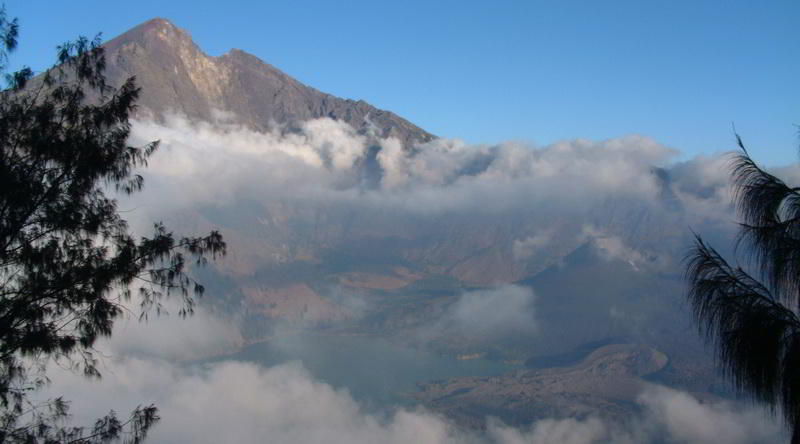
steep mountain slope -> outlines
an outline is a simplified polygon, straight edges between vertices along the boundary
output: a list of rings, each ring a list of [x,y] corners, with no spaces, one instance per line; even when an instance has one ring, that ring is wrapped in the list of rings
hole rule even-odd
[[[161,118],[167,111],[177,111],[193,119],[212,121],[222,117],[258,130],[264,130],[274,123],[285,125],[290,128],[309,119],[328,117],[346,122],[363,133],[372,133],[383,138],[391,136],[399,139],[406,145],[432,140],[434,136],[393,113],[378,109],[365,102],[339,98],[304,85],[274,67],[243,51],[235,49],[220,57],[207,56],[192,40],[189,34],[166,20],[157,18],[140,25],[106,43],[107,75],[112,84],[120,84],[124,79],[135,75],[142,92],[139,102],[141,111]]]

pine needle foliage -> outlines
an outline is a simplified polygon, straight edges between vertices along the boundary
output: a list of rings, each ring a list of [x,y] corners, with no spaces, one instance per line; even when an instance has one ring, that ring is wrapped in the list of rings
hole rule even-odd
[[[203,237],[176,237],[158,222],[149,238],[132,236],[111,192],[134,193],[142,189],[144,180],[135,170],[146,166],[159,142],[138,146],[129,146],[130,118],[140,91],[133,77],[117,88],[107,85],[103,73],[106,61],[99,39],[81,38],[58,47],[57,65],[36,77],[28,68],[6,75],[8,88],[0,93],[0,442],[107,442],[123,439],[139,443],[159,417],[154,406],[138,408],[123,422],[113,412],[88,429],[65,426],[68,404],[60,399],[36,405],[28,396],[47,382],[44,370],[49,359],[63,360],[89,377],[99,377],[93,346],[99,338],[110,336],[115,322],[124,312],[124,304],[137,289],[145,316],[151,309],[159,310],[161,298],[173,294],[183,300],[181,315],[191,314],[195,297],[203,293],[203,287],[188,276],[187,266],[205,264],[207,258],[225,254],[226,244],[216,230]],[[17,45],[18,21],[8,19],[3,9],[0,13],[0,69],[5,70],[8,54]]]
[[[769,406],[773,411],[781,413],[792,433],[792,443],[800,443],[800,320],[797,315],[800,298],[800,192],[764,170],[753,161],[738,135],[737,140],[741,152],[732,156],[731,167],[735,205],[741,220],[735,251],[758,273],[750,273],[740,266],[731,266],[719,253],[697,236],[695,245],[688,256],[687,278],[689,286],[688,297],[701,330],[717,347],[718,359],[724,372],[738,390]]]

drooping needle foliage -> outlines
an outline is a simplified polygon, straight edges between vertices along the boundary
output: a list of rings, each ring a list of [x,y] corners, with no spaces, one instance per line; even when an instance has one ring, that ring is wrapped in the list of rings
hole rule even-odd
[[[744,263],[751,266],[755,273],[749,272],[740,266],[733,266],[698,236],[689,257],[687,273],[689,288],[688,296],[701,330],[716,343],[719,360],[724,371],[739,390],[781,412],[792,432],[792,443],[800,443],[800,320],[797,313],[800,293],[800,190],[789,186],[778,178],[759,167],[749,156],[741,140],[737,137],[741,152],[733,157],[731,165],[735,204],[741,219],[736,251],[742,254]]]

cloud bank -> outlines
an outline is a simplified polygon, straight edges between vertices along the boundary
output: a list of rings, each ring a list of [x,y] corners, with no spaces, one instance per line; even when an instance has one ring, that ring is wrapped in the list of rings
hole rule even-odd
[[[688,228],[728,233],[734,229],[725,156],[703,157],[676,163],[678,152],[646,137],[633,135],[604,141],[574,140],[538,147],[517,143],[472,146],[456,139],[439,139],[405,150],[397,139],[377,139],[358,133],[344,123],[325,118],[304,122],[295,132],[278,128],[264,134],[225,122],[192,122],[173,114],[164,124],[138,120],[133,127],[133,144],[159,139],[162,145],[144,172],[146,179],[145,192],[122,202],[137,230],[147,231],[150,221],[211,208],[224,215],[205,222],[214,226],[233,217],[250,228],[242,230],[226,222],[234,252],[247,250],[255,240],[269,243],[271,260],[293,260],[284,252],[305,241],[309,250],[346,244],[359,235],[405,236],[410,239],[448,238],[459,234],[465,243],[446,266],[453,266],[490,246],[514,264],[496,272],[501,282],[512,282],[590,240],[610,255],[639,265],[643,262],[659,263],[653,253],[669,258],[687,245]],[[779,170],[786,177],[800,176],[795,166]]]
[[[435,319],[419,328],[415,333],[424,341],[434,338],[468,338],[471,342],[486,343],[496,342],[513,337],[529,337],[536,334],[538,327],[535,304],[537,298],[529,287],[508,284],[482,290],[465,291]]]
[[[642,413],[624,425],[612,423],[598,417],[537,420],[527,428],[514,428],[488,417],[486,432],[460,428],[438,415],[419,408],[394,408],[387,411],[369,411],[347,392],[314,379],[298,362],[266,368],[251,363],[231,362],[185,367],[154,359],[121,358],[106,369],[103,381],[92,382],[70,374],[56,374],[53,380],[60,393],[74,400],[72,407],[75,423],[87,423],[111,409],[124,412],[138,404],[153,402],[159,406],[162,421],[152,432],[152,441],[170,443],[190,442],[203,443],[231,442],[244,443],[401,443],[440,444],[451,443],[544,444],[641,443],[671,442],[680,443],[739,443],[786,442],[786,437],[779,424],[761,410],[725,403],[701,403],[689,394],[657,386],[650,387],[639,398]]]
[[[650,168],[667,165],[677,152],[645,137],[633,136],[600,142],[584,140],[565,141],[538,150],[515,142],[491,146],[470,146],[459,140],[438,139],[411,150],[404,149],[396,139],[375,140],[358,134],[346,124],[328,118],[304,122],[298,132],[287,133],[278,129],[263,134],[225,123],[194,123],[173,115],[165,125],[145,121],[134,123],[133,142],[161,140],[161,149],[153,159],[146,173],[156,181],[166,177],[177,189],[173,197],[183,202],[227,201],[242,193],[268,197],[285,194],[297,199],[321,198],[347,201],[357,199],[364,204],[395,207],[418,212],[438,212],[450,210],[475,210],[486,206],[495,209],[516,205],[522,197],[532,202],[551,199],[555,196],[577,202],[599,192],[651,195],[658,191],[649,173]],[[371,160],[377,170],[379,180],[372,186],[364,180]],[[381,146],[375,155],[373,146]]]
[[[394,236],[410,243],[417,238],[437,239],[402,257],[410,261],[423,258],[438,266],[448,260],[456,270],[482,251],[499,250],[472,268],[508,271],[504,282],[489,289],[463,292],[428,329],[442,335],[473,335],[490,341],[506,335],[535,334],[540,325],[536,307],[542,296],[524,287],[506,284],[539,270],[588,242],[608,259],[628,262],[634,269],[674,267],[685,249],[689,226],[727,237],[734,225],[723,155],[676,162],[678,152],[643,136],[630,136],[603,141],[571,140],[540,148],[517,143],[471,146],[459,140],[440,139],[406,150],[394,139],[376,140],[330,118],[306,122],[296,131],[255,132],[226,122],[193,123],[174,115],[163,125],[141,120],[133,125],[134,144],[159,139],[163,144],[146,171],[146,192],[127,202],[134,228],[144,231],[151,221],[183,211],[195,212],[211,206],[224,216],[234,214],[242,220],[217,219],[204,222],[228,224],[233,251],[266,250],[274,262],[290,262],[292,248],[318,259],[295,245],[351,245],[355,236]],[[729,403],[702,403],[689,394],[654,385],[637,400],[642,413],[625,425],[613,424],[599,417],[542,419],[525,428],[512,428],[490,418],[485,433],[461,429],[436,414],[411,407],[372,412],[347,392],[313,378],[299,363],[266,368],[237,361],[203,365],[176,364],[174,360],[201,356],[234,345],[240,340],[235,327],[206,311],[181,330],[156,324],[119,330],[108,346],[118,358],[108,364],[103,382],[92,384],[65,373],[55,378],[54,388],[74,401],[75,422],[88,422],[112,408],[125,412],[140,403],[158,403],[164,421],[154,430],[154,442],[417,442],[422,443],[485,442],[506,443],[785,442],[781,427],[759,410]],[[783,177],[800,178],[796,165],[778,170]],[[244,219],[236,210],[258,204]],[[628,307],[610,308],[626,315]]]

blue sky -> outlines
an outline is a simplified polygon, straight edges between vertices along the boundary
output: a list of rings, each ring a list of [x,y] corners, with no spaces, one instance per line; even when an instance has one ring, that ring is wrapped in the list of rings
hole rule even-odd
[[[797,162],[800,118],[800,5],[799,1],[661,1],[491,1],[331,1],[239,2],[231,1],[41,2],[13,0],[5,4],[10,15],[20,18],[21,42],[11,66],[27,65],[40,70],[53,60],[55,45],[78,35],[92,36],[101,31],[107,40],[152,17],[164,17],[190,32],[198,45],[211,55],[219,55],[234,47],[248,51],[317,89],[347,98],[362,99],[400,115],[440,136],[461,138],[476,144],[518,139],[540,145],[571,138],[605,139],[635,133],[649,136],[690,156],[733,149],[732,122],[758,160],[769,165]]]

